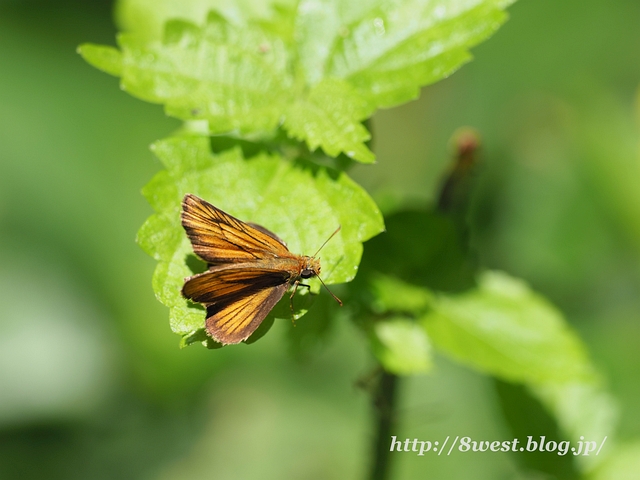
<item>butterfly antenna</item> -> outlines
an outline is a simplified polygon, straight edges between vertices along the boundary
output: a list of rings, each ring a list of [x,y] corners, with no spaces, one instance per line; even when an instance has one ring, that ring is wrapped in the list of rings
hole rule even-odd
[[[342,226],[338,226],[338,227],[327,239],[320,247],[317,251],[313,256],[315,258],[325,245],[340,231],[341,227]]]
[[[336,301],[340,306],[343,306],[343,302],[330,290],[324,282],[319,275],[317,277],[325,288]]]

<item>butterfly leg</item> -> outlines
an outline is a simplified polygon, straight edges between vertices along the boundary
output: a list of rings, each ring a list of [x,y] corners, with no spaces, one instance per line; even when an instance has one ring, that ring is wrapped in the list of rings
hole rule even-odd
[[[293,285],[294,287],[292,292],[290,296],[290,306],[292,317],[292,319],[295,319],[294,315],[293,300],[295,294],[299,286],[305,287],[310,290],[310,286],[306,284],[301,283],[299,280],[296,280]]]
[[[292,322],[295,326],[295,321],[293,303],[293,298],[296,292],[298,287],[300,284],[299,280],[294,281],[294,287],[292,292],[290,296],[290,306],[292,318]]]

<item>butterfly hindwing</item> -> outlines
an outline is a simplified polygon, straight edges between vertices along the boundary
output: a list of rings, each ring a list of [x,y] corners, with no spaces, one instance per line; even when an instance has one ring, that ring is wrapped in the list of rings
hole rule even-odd
[[[247,339],[258,327],[274,306],[281,299],[288,287],[287,283],[280,285],[263,289],[227,304],[212,304],[207,307],[206,330],[213,339],[222,344],[235,344]]]

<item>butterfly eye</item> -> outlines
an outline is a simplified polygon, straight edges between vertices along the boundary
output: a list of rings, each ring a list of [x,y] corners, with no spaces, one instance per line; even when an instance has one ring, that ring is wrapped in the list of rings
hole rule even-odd
[[[306,279],[312,277],[316,275],[316,272],[310,269],[303,269],[300,274],[300,277],[304,279]]]

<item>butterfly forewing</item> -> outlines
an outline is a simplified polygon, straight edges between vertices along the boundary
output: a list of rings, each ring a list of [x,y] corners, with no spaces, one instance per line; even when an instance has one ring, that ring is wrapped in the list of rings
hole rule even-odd
[[[210,264],[240,263],[258,259],[269,258],[279,255],[291,255],[284,243],[273,234],[262,227],[256,228],[220,210],[194,195],[186,194],[182,203],[182,223],[192,244],[195,253]]]

